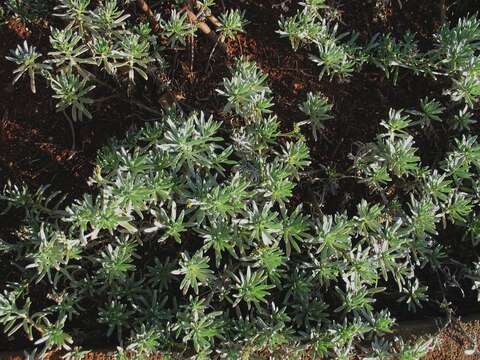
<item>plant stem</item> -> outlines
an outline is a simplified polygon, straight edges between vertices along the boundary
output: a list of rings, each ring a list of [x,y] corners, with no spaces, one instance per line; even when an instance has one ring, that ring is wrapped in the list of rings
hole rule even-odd
[[[211,60],[216,49],[219,43],[219,41],[217,40],[211,51],[205,68],[205,72],[207,72],[211,62]]]
[[[148,106],[137,100],[123,97],[119,94],[115,94],[119,99],[130,104],[133,104],[140,108],[149,112],[156,115],[161,115],[163,114],[159,111]],[[98,84],[103,86],[109,89],[112,93],[116,93],[116,89],[111,86],[107,83],[98,79],[95,75],[88,71],[82,68],[78,67],[77,68],[82,75],[95,82]]]
[[[211,29],[205,22],[199,20],[193,11],[187,6],[185,6],[184,9],[186,12],[191,23],[195,24],[210,40],[211,42],[215,44],[219,41],[217,34],[213,31]],[[223,53],[227,53],[226,46],[221,41],[220,44],[220,48],[225,52]]]
[[[160,28],[160,24],[156,18],[154,13],[146,0],[136,0],[137,5],[142,11],[142,12],[146,14],[150,23],[152,27],[152,29],[155,33],[159,32]]]
[[[71,132],[72,138],[72,143],[71,150],[74,151],[75,151],[76,144],[76,140],[75,131],[72,120],[66,113],[64,110],[63,113],[67,120],[69,124]]]
[[[205,15],[208,20],[217,28],[221,26],[221,22],[219,21],[217,17],[215,17],[211,12],[207,15],[206,13]],[[199,9],[201,4],[197,1],[195,1],[196,8]]]
[[[447,9],[446,0],[441,0],[440,3],[441,18],[441,22],[442,26],[446,23],[446,19],[447,17],[446,12],[447,14]]]

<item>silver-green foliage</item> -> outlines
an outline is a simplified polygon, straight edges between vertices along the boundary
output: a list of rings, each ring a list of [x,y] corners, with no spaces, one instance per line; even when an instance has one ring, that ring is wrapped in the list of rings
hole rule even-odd
[[[379,68],[396,83],[398,79],[400,69],[407,69],[418,75],[421,74],[436,77],[447,77],[453,79],[453,86],[448,91],[453,101],[466,104],[469,108],[473,108],[480,97],[480,69],[478,65],[478,52],[480,48],[480,21],[476,15],[462,18],[455,24],[445,23],[434,35],[434,48],[423,53],[414,34],[407,32],[400,38],[395,38],[391,33],[375,34],[366,44],[360,44],[354,32],[339,33],[339,23],[331,14],[333,10],[322,1],[317,4],[301,3],[302,7],[295,15],[280,20],[278,34],[288,38],[294,50],[304,47],[311,52],[310,58],[321,67],[320,77],[326,74],[332,77],[346,78],[366,63],[371,63]]]
[[[135,22],[131,20],[131,14],[126,11],[126,2],[114,0],[95,2],[88,0],[58,0],[52,15],[61,19],[66,25],[58,29],[50,28],[50,43],[51,49],[46,56],[25,41],[23,45],[17,47],[7,59],[17,64],[14,74],[14,84],[25,75],[29,76],[32,93],[37,91],[37,79],[41,77],[49,84],[54,93],[54,98],[58,99],[57,108],[60,112],[71,108],[71,117],[74,121],[92,117],[91,106],[94,101],[93,86],[106,87],[110,92],[128,79],[128,90],[140,78],[148,81],[155,69],[163,70],[166,63],[162,53],[166,48],[164,41],[170,47],[185,46],[187,41],[195,34],[197,27],[188,20],[187,13],[173,10],[167,19],[162,19],[160,15],[156,16],[161,28],[161,37],[154,33],[147,22]],[[224,21],[222,36],[231,37],[237,32],[242,31],[245,21],[240,13],[228,10],[222,17]],[[43,3],[35,0],[8,0],[11,8],[13,3],[20,9],[28,9],[31,4]],[[106,82],[104,74],[109,75]]]
[[[59,1],[61,3],[55,7],[55,15],[65,20],[68,24],[63,28],[59,29],[51,28],[50,44],[52,49],[42,61],[41,56],[36,49],[25,42],[23,47],[18,47],[8,59],[20,65],[15,71],[17,75],[13,82],[17,82],[24,73],[29,75],[32,91],[36,92],[35,76],[41,76],[49,83],[54,93],[54,98],[58,99],[57,108],[59,112],[71,107],[71,117],[74,121],[93,117],[89,108],[93,101],[91,91],[95,85],[102,84],[99,79],[102,71],[121,79],[123,73],[127,73],[130,81],[134,82],[137,74],[147,79],[146,66],[154,61],[163,62],[158,52],[160,47],[155,37],[149,36],[150,30],[143,25],[144,32],[140,35],[137,28],[126,21],[129,17],[115,0],[109,0],[101,3],[91,10],[90,0]],[[89,70],[89,65],[96,65],[94,73]]]
[[[172,112],[104,148],[99,154],[91,181],[97,190],[66,205],[56,193],[49,197],[45,189],[31,194],[27,189],[9,185],[1,196],[10,209],[24,209],[25,217],[18,243],[3,242],[1,249],[15,258],[24,283],[8,289],[0,296],[0,322],[10,335],[24,330],[39,346],[41,354],[50,349],[82,350],[73,347],[79,334],[68,331],[67,326],[86,314],[101,325],[105,335],[128,341],[126,349],[143,357],[158,351],[170,352],[186,350],[191,345],[200,356],[207,357],[216,351],[238,357],[265,348],[273,352],[285,345],[296,343],[296,352],[307,350],[339,359],[355,353],[357,340],[371,342],[374,349],[396,354],[393,344],[380,342],[381,336],[390,332],[395,321],[386,310],[375,312],[373,305],[385,290],[379,283],[393,278],[393,285],[389,290],[405,296],[401,299],[414,311],[428,300],[428,288],[414,277],[421,266],[435,266],[445,260],[441,247],[432,241],[443,217],[461,225],[471,216],[472,202],[464,193],[445,190],[453,183],[439,175],[427,185],[437,195],[416,197],[404,212],[378,203],[360,202],[354,217],[343,213],[319,215],[293,200],[294,190],[309,164],[308,150],[302,140],[291,135],[281,144],[278,120],[273,115],[243,113],[232,104],[228,109],[245,121],[232,134],[233,143],[224,135],[221,123],[201,113],[193,113],[187,116]],[[419,162],[407,131],[409,120],[399,112],[392,112],[389,120],[383,124],[386,130],[371,151],[380,151],[372,159],[389,174],[406,177],[414,176]],[[466,138],[459,141],[451,157],[465,162],[461,171],[448,170],[449,177],[464,177],[478,161],[475,139]],[[46,289],[47,306],[39,304],[32,295],[37,286]],[[424,350],[404,345],[398,354]],[[252,74],[259,74],[252,64],[241,64]],[[270,90],[261,82],[262,91]],[[400,159],[406,152],[409,160]]]

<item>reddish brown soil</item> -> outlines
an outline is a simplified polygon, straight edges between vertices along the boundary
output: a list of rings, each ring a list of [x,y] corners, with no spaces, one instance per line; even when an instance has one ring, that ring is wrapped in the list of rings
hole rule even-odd
[[[475,345],[471,340],[480,341],[480,320],[467,323],[457,323],[448,327],[448,328],[442,331],[438,337],[437,341],[437,345],[428,355],[424,357],[424,360],[472,360],[480,358],[480,351],[472,355],[466,355],[464,351],[473,349]]]

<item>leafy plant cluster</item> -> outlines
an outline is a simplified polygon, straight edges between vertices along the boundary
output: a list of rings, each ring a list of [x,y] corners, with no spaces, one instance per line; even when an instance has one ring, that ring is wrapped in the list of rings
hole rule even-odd
[[[480,79],[478,52],[480,44],[480,21],[474,16],[459,19],[453,26],[447,22],[433,35],[434,43],[432,49],[425,52],[421,50],[415,35],[409,32],[405,33],[401,39],[396,39],[390,34],[375,34],[366,44],[361,44],[356,33],[339,32],[340,25],[335,14],[335,10],[327,6],[324,0],[306,0],[294,16],[282,19],[279,23],[279,35],[288,38],[294,50],[304,47],[314,51],[310,57],[321,69],[320,78],[325,74],[331,77],[335,76],[346,79],[366,63],[372,64],[384,71],[386,77],[397,81],[400,69],[407,69],[417,74],[422,74],[434,77],[445,77],[452,80],[451,96],[454,101],[463,102],[472,107],[480,95]]]
[[[186,12],[173,9],[168,19],[163,19],[158,13],[154,16],[160,25],[161,37],[154,33],[149,22],[130,22],[131,14],[125,11],[123,1],[107,0],[99,2],[95,5],[91,0],[59,0],[53,15],[64,21],[61,28],[51,28],[50,43],[52,50],[44,55],[26,41],[15,49],[7,59],[18,65],[15,71],[14,84],[24,76],[29,77],[31,90],[34,94],[37,89],[37,76],[42,77],[52,89],[57,103],[57,110],[63,112],[68,119],[75,121],[92,117],[91,106],[94,102],[94,89],[98,86],[114,91],[118,86],[127,85],[129,95],[132,91],[132,85],[141,80],[158,82],[165,77],[160,74],[168,67],[165,55],[165,49],[184,46],[197,30],[197,24],[191,22]],[[236,10],[230,10],[221,15],[219,32],[222,40],[231,38],[241,31],[246,23],[243,14]],[[32,14],[29,6],[36,7],[47,6],[44,1],[37,2],[29,0],[28,5],[19,0],[10,0],[12,11],[18,13],[22,10]],[[209,12],[213,2],[202,2],[200,17]],[[168,88],[168,82],[159,84],[160,88]]]
[[[2,250],[12,255],[22,275],[19,283],[11,284],[1,297],[0,320],[9,336],[24,330],[44,352],[53,349],[76,351],[73,324],[84,316],[102,325],[107,335],[115,337],[124,345],[124,352],[141,358],[157,351],[187,351],[191,344],[200,357],[213,356],[212,349],[232,358],[247,357],[261,348],[279,352],[287,344],[298,343],[290,357],[307,350],[319,356],[348,357],[360,343],[372,343],[374,353],[404,356],[409,353],[421,355],[429,348],[424,344],[402,344],[398,352],[383,335],[391,333],[395,321],[386,309],[380,311],[374,307],[378,294],[385,291],[381,283],[393,278],[404,301],[413,311],[427,300],[426,286],[421,286],[413,275],[419,264],[429,264],[430,256],[442,253],[422,245],[417,238],[432,232],[428,226],[422,231],[413,214],[404,218],[382,204],[360,203],[355,216],[344,214],[314,216],[292,198],[296,183],[309,163],[309,150],[299,135],[281,133],[276,115],[246,111],[243,125],[233,131],[231,145],[221,134],[221,124],[200,112],[185,116],[173,112],[105,148],[100,152],[91,181],[98,190],[66,205],[61,195],[41,189],[34,193],[23,187],[8,186],[1,197],[9,206],[7,210],[25,209],[24,224],[17,235],[21,242],[2,242]],[[231,83],[248,69],[253,87],[249,96],[267,94],[269,90],[254,63],[240,60],[221,91],[229,98]],[[39,310],[33,310],[30,291],[41,283],[48,288],[47,304]],[[234,112],[237,104],[234,96],[227,107]],[[281,137],[288,140],[278,146]]]
[[[122,139],[114,139],[99,152],[90,181],[93,190],[74,200],[45,186],[35,190],[16,184],[8,184],[0,195],[4,216],[23,219],[11,235],[0,242],[0,252],[15,265],[0,295],[0,323],[8,337],[27,336],[35,347],[32,357],[42,357],[49,351],[64,351],[66,359],[82,359],[90,335],[118,343],[116,359],[145,359],[159,353],[182,357],[248,359],[262,353],[274,358],[323,358],[348,359],[355,355],[370,359],[419,359],[430,349],[431,341],[406,342],[392,336],[397,322],[392,314],[397,306],[413,313],[427,306],[451,314],[451,292],[480,291],[480,261],[459,262],[450,257],[445,238],[450,236],[474,248],[480,241],[479,197],[480,145],[473,132],[480,85],[478,62],[480,23],[475,17],[461,19],[456,26],[444,25],[435,36],[435,49],[422,54],[411,34],[399,41],[388,35],[377,35],[366,45],[360,45],[356,34],[340,33],[337,12],[322,0],[305,0],[295,16],[281,20],[280,35],[289,38],[295,50],[303,46],[319,50],[311,59],[321,66],[320,75],[347,77],[369,61],[396,80],[399,68],[453,80],[444,99],[422,98],[415,109],[389,111],[374,141],[356,144],[350,157],[352,168],[345,176],[368,189],[369,197],[349,204],[348,211],[326,212],[300,193],[302,181],[310,179],[310,151],[300,127],[309,124],[315,142],[322,141],[325,127],[334,121],[333,104],[320,93],[309,92],[299,107],[307,119],[286,133],[274,111],[273,91],[256,63],[241,57],[216,91],[225,101],[223,112],[235,119],[230,126],[202,112],[183,113],[179,108],[162,112],[161,118],[131,131]],[[94,6],[87,0],[64,0],[55,9],[68,25],[51,31],[52,50],[42,62],[42,54],[25,42],[9,58],[18,64],[15,81],[27,74],[33,92],[39,75],[52,86],[59,111],[70,110],[73,121],[92,116],[89,109],[95,98],[94,87],[139,83],[149,78],[153,67],[165,68],[164,49],[186,44],[196,29],[184,12],[173,10],[168,20],[159,19],[164,39],[153,33],[148,23],[129,23],[130,16],[116,1],[108,0]],[[446,152],[433,161],[425,161],[417,142],[440,128],[447,129]],[[230,39],[246,25],[242,12],[230,10],[221,15],[220,41]],[[211,16],[212,0],[196,3],[200,18]]]

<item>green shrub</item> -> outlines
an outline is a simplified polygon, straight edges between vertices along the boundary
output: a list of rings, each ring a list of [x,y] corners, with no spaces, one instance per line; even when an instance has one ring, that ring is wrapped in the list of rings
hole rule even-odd
[[[372,342],[376,352],[381,336],[390,333],[395,322],[386,309],[379,312],[374,308],[378,295],[386,290],[380,284],[392,278],[397,287],[398,299],[414,311],[428,300],[428,287],[421,284],[414,274],[424,266],[437,266],[445,260],[444,250],[433,241],[445,219],[464,227],[472,215],[472,204],[476,202],[461,185],[477,162],[478,146],[473,138],[460,139],[449,157],[464,159],[463,170],[441,170],[419,182],[418,195],[413,196],[406,211],[362,201],[355,216],[344,214],[317,216],[300,205],[292,207],[292,195],[297,181],[309,164],[308,151],[304,143],[297,139],[278,146],[279,131],[258,132],[261,127],[279,128],[274,116],[245,114],[245,124],[233,132],[232,145],[221,134],[221,124],[199,112],[184,117],[172,111],[162,119],[128,135],[125,140],[115,141],[100,152],[91,181],[97,191],[66,205],[56,193],[52,199],[44,189],[35,193],[10,185],[1,197],[13,208],[26,208],[21,246],[4,242],[3,250],[13,254],[22,270],[24,282],[15,290],[6,290],[0,310],[0,320],[12,335],[22,328],[44,349],[70,349],[75,338],[65,327],[87,311],[104,327],[106,336],[115,336],[122,342],[132,334],[127,350],[145,355],[157,351],[188,351],[190,344],[198,354],[208,355],[215,349],[221,353],[247,354],[265,348],[278,352],[282,345],[297,343],[296,351],[313,351],[342,358],[353,352],[359,342]],[[387,178],[374,188],[381,192],[392,177],[418,177],[420,163],[407,128],[412,124],[402,113],[392,111],[384,126],[386,130],[362,157],[367,169],[384,168]],[[53,303],[33,314],[31,291],[39,284],[49,285],[48,297]],[[258,73],[253,63],[238,63],[232,73],[247,67],[252,75],[248,82],[258,83]],[[391,352],[395,349],[387,342],[382,345],[383,351]]]
[[[309,92],[299,107],[308,119],[295,123],[293,131],[285,132],[274,112],[273,91],[256,63],[241,57],[216,91],[226,102],[223,111],[236,120],[229,126],[201,112],[182,113],[178,108],[161,113],[161,118],[112,141],[98,153],[88,193],[72,201],[45,186],[34,191],[9,182],[0,196],[6,216],[24,214],[20,225],[8,240],[0,242],[0,252],[13,259],[15,275],[0,296],[0,323],[9,337],[24,332],[36,347],[34,358],[52,350],[64,350],[70,357],[83,355],[82,340],[91,329],[119,344],[117,358],[143,358],[158,352],[184,357],[248,359],[258,351],[275,358],[309,356],[348,359],[354,355],[370,358],[418,359],[427,353],[432,341],[420,340],[414,343],[391,340],[395,324],[393,301],[414,313],[429,303],[449,311],[445,286],[480,288],[478,261],[456,262],[443,240],[452,233],[475,246],[479,244],[480,144],[470,131],[479,96],[477,59],[480,22],[474,16],[439,29],[432,51],[421,53],[411,33],[398,40],[387,34],[375,36],[367,45],[360,45],[355,34],[339,33],[333,10],[322,0],[307,0],[293,17],[281,20],[280,36],[288,37],[295,51],[302,46],[319,51],[310,56],[321,68],[318,74],[347,79],[365,63],[372,63],[396,82],[401,68],[421,74],[452,79],[445,98],[418,100],[419,109],[391,110],[380,124],[381,130],[371,142],[357,143],[350,156],[352,167],[341,174],[333,167],[321,165],[321,172],[312,171],[308,143],[324,140],[323,131],[333,117],[333,105],[320,93]],[[94,100],[94,86],[108,86],[98,75],[129,84],[148,78],[152,66],[163,66],[162,47],[146,23],[135,26],[127,21],[129,17],[115,1],[106,1],[91,9],[89,0],[62,1],[56,10],[69,24],[61,30],[52,29],[50,42],[53,49],[41,63],[41,54],[26,43],[18,47],[9,59],[18,64],[15,81],[27,73],[34,93],[38,74],[51,84],[59,111],[71,110],[73,121],[92,116],[89,107]],[[316,200],[297,196],[300,185],[324,182],[323,195],[337,190],[335,183],[347,179],[364,188],[367,199],[349,199],[348,206],[328,214]],[[170,20],[160,21],[170,46],[184,45],[195,29],[184,13],[173,11]],[[441,127],[454,133],[445,142],[445,151],[427,165],[417,139],[436,132]],[[221,17],[223,39],[234,37],[246,25],[241,12],[232,10]],[[314,139],[306,140],[299,125],[310,124]],[[208,17],[213,3],[205,0],[197,6]],[[427,281],[428,276],[440,280],[438,284]]]

